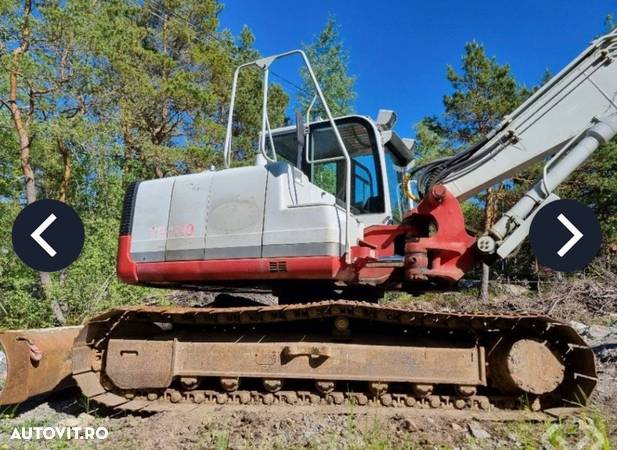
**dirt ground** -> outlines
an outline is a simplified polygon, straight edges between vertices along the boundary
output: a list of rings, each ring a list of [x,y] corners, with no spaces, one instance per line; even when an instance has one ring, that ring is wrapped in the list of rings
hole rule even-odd
[[[86,401],[75,391],[66,391],[46,399],[39,399],[12,409],[3,409],[0,421],[0,448],[121,448],[170,449],[179,448],[254,449],[289,448],[348,449],[433,448],[440,449],[547,448],[609,449],[617,444],[617,315],[613,306],[599,310],[588,286],[571,287],[564,293],[556,286],[552,295],[538,295],[516,286],[501,286],[488,305],[483,305],[483,310],[502,311],[528,310],[546,313],[549,308],[552,315],[570,322],[594,349],[598,360],[599,383],[591,403],[579,416],[558,420],[528,420],[488,421],[486,416],[472,417],[469,412],[452,411],[446,415],[432,410],[389,408],[340,409],[270,406],[235,407],[201,406],[188,413],[163,413],[147,416],[133,416],[100,410]],[[21,441],[8,439],[15,428],[69,426],[105,427],[108,431],[107,439],[86,441],[66,440]],[[471,310],[478,301],[462,294],[444,294],[439,296],[409,298],[401,297],[391,301],[399,306],[413,303],[414,307],[444,310]],[[577,295],[577,291],[586,292],[584,296]]]

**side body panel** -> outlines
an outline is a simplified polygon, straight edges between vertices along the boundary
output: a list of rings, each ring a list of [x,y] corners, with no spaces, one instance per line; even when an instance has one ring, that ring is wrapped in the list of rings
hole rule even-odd
[[[282,279],[349,279],[354,276],[343,265],[345,218],[344,209],[337,205],[333,196],[312,184],[302,172],[283,162],[229,169],[142,182],[127,195],[133,195],[132,208],[124,212],[130,215],[130,224],[120,237],[118,257],[118,273],[123,281],[135,283],[197,283],[201,282]],[[354,217],[351,236],[354,246],[361,238],[364,225]]]
[[[135,195],[132,229],[130,234],[133,236],[131,248],[131,256],[137,262],[144,262],[165,260],[165,256],[167,241],[167,229],[173,188],[176,178],[165,178],[140,183]]]
[[[334,196],[312,184],[306,175],[291,165],[282,162],[268,165],[268,181],[266,201],[266,212],[263,237],[263,257],[296,256],[310,256],[325,255],[342,257],[344,253],[345,214],[344,209],[336,205]],[[352,244],[356,242],[362,225],[352,217],[353,221],[350,228]]]

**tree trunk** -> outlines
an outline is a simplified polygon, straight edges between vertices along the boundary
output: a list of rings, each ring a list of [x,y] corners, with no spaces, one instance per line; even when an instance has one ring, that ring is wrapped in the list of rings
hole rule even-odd
[[[36,201],[36,192],[34,180],[34,173],[30,161],[30,138],[22,119],[21,111],[17,104],[17,73],[13,70],[10,75],[10,82],[9,103],[14,126],[19,138],[20,150],[19,154],[22,171],[25,181],[25,190],[27,205]]]
[[[495,220],[497,205],[497,192],[492,187],[487,189],[484,216],[484,232],[488,232],[493,225]],[[482,266],[482,273],[480,293],[480,299],[485,302],[489,300],[490,265],[483,263]]]
[[[13,51],[13,59],[14,65],[9,75],[9,99],[8,104],[13,122],[18,136],[20,148],[19,153],[20,162],[25,182],[25,191],[26,201],[28,205],[36,201],[37,197],[35,183],[35,176],[30,162],[31,140],[28,130],[28,126],[24,122],[21,110],[17,102],[18,92],[18,72],[19,60],[22,55],[28,51],[30,43],[31,33],[29,25],[29,21],[32,8],[32,0],[27,0],[24,4],[24,20],[21,32],[21,39],[20,46]],[[40,283],[45,297],[49,298],[49,290],[51,282],[49,273],[43,272],[39,272]],[[55,300],[51,300],[51,308],[57,321],[62,325],[65,325],[66,321],[59,305]],[[31,109],[33,106],[34,98],[31,96]]]
[[[62,157],[63,161],[63,172],[62,179],[60,184],[59,193],[58,199],[63,202],[66,202],[66,197],[71,176],[72,172],[71,161],[68,150],[67,150],[64,142],[61,137],[58,136],[56,139],[58,149]]]
[[[481,301],[486,302],[489,300],[489,290],[490,272],[490,268],[488,264],[482,262],[482,273],[481,282],[480,297]]]

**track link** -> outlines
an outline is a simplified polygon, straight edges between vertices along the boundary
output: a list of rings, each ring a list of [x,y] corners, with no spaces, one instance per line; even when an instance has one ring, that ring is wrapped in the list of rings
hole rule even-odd
[[[190,409],[200,405],[271,405],[350,405],[356,407],[381,407],[490,410],[495,409],[515,410],[529,408],[535,411],[557,407],[584,405],[597,383],[593,352],[570,326],[553,319],[536,314],[474,314],[419,311],[344,300],[334,300],[305,304],[227,308],[128,307],[112,310],[88,322],[78,337],[73,352],[73,376],[87,397],[110,408],[149,412]],[[446,351],[442,381],[416,379],[412,370],[409,380],[394,375],[388,381],[381,371],[376,379],[366,374],[379,366],[357,374],[347,371],[323,378],[323,360],[337,362],[337,348],[352,349],[352,343],[368,351],[378,349],[409,351],[417,344],[432,360],[431,351]],[[218,373],[213,366],[246,362],[246,351],[259,352],[267,342],[282,353],[292,352],[290,362],[282,361],[280,370],[296,367],[296,372],[269,377],[261,373]],[[520,355],[514,353],[512,343],[522,342],[545,348],[526,370],[535,378],[548,380],[550,391],[534,393],[534,385],[527,387],[524,374],[521,379],[516,369],[506,372]],[[453,358],[459,352],[469,352],[475,359],[479,355],[478,381],[472,386],[457,381],[462,375]],[[133,353],[144,356],[149,363],[129,364],[121,355]],[[552,360],[559,369],[557,382],[550,379]],[[173,348],[171,365],[162,349]],[[200,365],[199,361],[206,361],[211,352],[218,357]],[[401,364],[386,367],[393,374]],[[214,353],[222,341],[224,352]],[[167,363],[170,367],[166,373],[159,367]],[[322,333],[310,338],[316,328]],[[231,354],[229,363],[225,359],[226,351]],[[289,339],[295,333],[305,337]],[[442,377],[437,364],[436,375]],[[448,358],[454,366],[448,367]]]

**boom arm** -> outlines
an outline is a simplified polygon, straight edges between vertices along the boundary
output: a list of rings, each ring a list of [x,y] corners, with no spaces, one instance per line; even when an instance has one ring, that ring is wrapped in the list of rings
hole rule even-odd
[[[487,235],[478,239],[478,247],[482,252],[507,257],[527,236],[531,219],[541,207],[558,198],[551,192],[563,181],[599,147],[617,134],[617,29],[593,41],[589,47],[512,113],[504,118],[498,127],[479,144],[452,157],[435,161],[413,171],[419,173],[419,187],[427,192],[435,184],[444,184],[458,200],[462,201],[495,184],[505,180],[546,156],[554,155],[544,167],[543,178],[509,211],[495,224]]]

